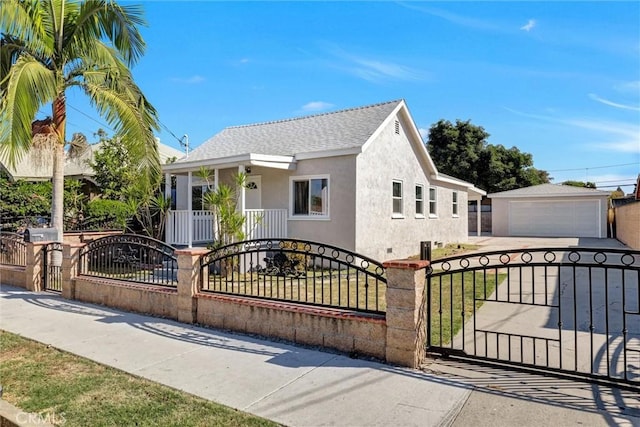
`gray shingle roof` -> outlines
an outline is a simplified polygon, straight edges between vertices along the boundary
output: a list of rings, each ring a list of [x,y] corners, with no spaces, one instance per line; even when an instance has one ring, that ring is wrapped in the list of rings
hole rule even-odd
[[[608,196],[609,192],[588,188],[557,184],[541,184],[539,185],[531,186],[512,190],[488,194],[488,198],[502,198],[525,197],[560,197],[583,196]]]
[[[205,142],[190,153],[188,158],[184,158],[177,163],[223,158],[247,154],[254,154],[292,156],[298,153],[308,153],[361,147],[390,114],[402,101],[396,100],[383,103],[333,112],[278,121],[231,127],[226,128]]]

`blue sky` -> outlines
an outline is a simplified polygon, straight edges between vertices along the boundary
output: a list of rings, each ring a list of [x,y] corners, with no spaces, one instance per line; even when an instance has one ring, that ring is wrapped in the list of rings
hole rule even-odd
[[[490,132],[489,143],[516,147],[533,155],[535,167],[549,171],[556,183],[569,179],[595,181],[603,190],[613,190],[612,185],[631,184],[640,171],[640,2],[550,2],[421,2],[280,2],[138,1],[144,5],[149,26],[143,29],[148,51],[133,70],[135,79],[158,111],[164,127],[159,135],[163,143],[179,148],[178,138],[187,133],[193,149],[225,127],[325,112],[404,98],[418,127],[425,132],[439,119],[468,120]],[[90,137],[103,122],[80,96],[69,95],[69,132],[81,131]]]

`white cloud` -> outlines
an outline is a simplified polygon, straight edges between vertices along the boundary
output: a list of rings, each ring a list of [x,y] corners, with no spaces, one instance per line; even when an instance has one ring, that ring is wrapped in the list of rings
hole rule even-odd
[[[588,146],[595,149],[627,153],[640,153],[640,124],[617,121],[607,121],[595,118],[561,118],[549,116],[526,113],[505,107],[505,109],[513,113],[521,116],[560,124],[588,130],[591,141],[585,141],[584,146]]]
[[[616,108],[625,109],[636,111],[640,111],[640,106],[627,105],[623,104],[616,103],[599,97],[595,94],[589,94],[589,98],[590,98],[605,105],[611,106]]]
[[[199,75],[193,75],[193,76],[186,78],[179,78],[177,77],[170,79],[174,82],[186,84],[198,84],[203,82],[207,80],[203,77]]]
[[[330,46],[328,49],[332,55],[340,59],[343,63],[334,64],[333,66],[365,80],[373,82],[378,82],[391,79],[398,80],[422,80],[426,78],[424,74],[410,67],[393,62],[351,54],[336,46]]]
[[[404,7],[422,12],[426,14],[438,17],[447,21],[453,24],[469,28],[484,30],[498,30],[497,26],[489,22],[450,12],[443,9],[436,8],[425,6],[421,3],[419,6],[412,2],[410,3],[402,3],[397,3]]]
[[[308,112],[313,111],[321,111],[326,110],[334,106],[334,104],[329,103],[321,101],[313,101],[306,104],[301,109]]]
[[[527,23],[524,26],[520,27],[520,30],[523,30],[527,32],[531,31],[536,25],[536,23],[537,23],[535,19],[529,19]]]
[[[631,81],[618,84],[614,86],[614,89],[620,92],[625,93],[639,94],[640,92],[640,80],[634,80],[636,81]]]

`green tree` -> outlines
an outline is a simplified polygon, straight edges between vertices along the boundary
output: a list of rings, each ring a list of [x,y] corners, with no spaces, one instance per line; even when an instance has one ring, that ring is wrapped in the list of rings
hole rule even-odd
[[[108,138],[105,133],[100,134],[100,148],[94,152],[93,159],[89,164],[94,172],[94,179],[100,188],[101,194],[101,198],[105,199],[125,201],[132,188],[139,182],[141,182],[139,174],[133,159],[127,147],[120,142],[117,138]]]
[[[145,44],[138,27],[144,24],[142,7],[135,5],[121,5],[111,0],[3,0],[0,9],[0,29],[2,36],[0,43],[0,96],[0,153],[13,165],[37,142],[52,147],[53,183],[51,215],[52,225],[59,230],[58,240],[62,241],[63,219],[63,168],[67,115],[66,95],[69,89],[79,89],[85,93],[93,106],[128,146],[145,176],[160,174],[159,159],[153,131],[158,129],[157,114],[134,81],[129,68],[136,63],[145,50]],[[53,113],[44,120],[33,122],[38,112],[50,104]]]
[[[427,148],[438,170],[445,173],[472,183],[490,193],[509,190],[517,188],[549,182],[549,174],[545,171],[539,170],[533,167],[533,158],[531,154],[522,152],[517,147],[507,148],[501,145],[490,145],[487,140],[490,135],[480,126],[473,125],[469,120],[465,121],[457,120],[455,124],[445,120],[441,120],[430,127],[428,138]]]
[[[563,182],[562,181],[561,185],[573,186],[578,187],[589,188],[596,189],[596,184],[592,182],[586,182],[570,180],[568,180]]]

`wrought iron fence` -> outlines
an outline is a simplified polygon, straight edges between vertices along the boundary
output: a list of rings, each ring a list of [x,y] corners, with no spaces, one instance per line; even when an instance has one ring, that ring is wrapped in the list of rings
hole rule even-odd
[[[385,270],[381,263],[367,257],[336,247],[315,242],[292,239],[257,239],[230,244],[214,250],[202,256],[200,261],[201,271],[201,280],[200,289],[204,292],[214,292],[313,305],[354,310],[363,312],[384,313],[386,309],[385,297],[386,291],[386,281]]]
[[[46,290],[61,292],[62,290],[62,270],[61,265],[63,246],[60,242],[50,242],[43,246],[43,255],[42,259],[43,267],[42,271],[43,287]]]
[[[0,235],[0,264],[20,266],[26,266],[26,245],[24,242],[22,234],[3,232]]]
[[[427,273],[427,318],[427,352],[505,363],[601,380],[640,386],[640,251],[617,249],[565,248],[544,248],[513,251],[501,251],[470,254],[433,261]]]
[[[85,246],[80,253],[79,264],[79,275],[85,275],[141,283],[176,287],[177,283],[177,259],[174,253],[174,248],[160,241],[142,235],[122,234],[96,239]]]

